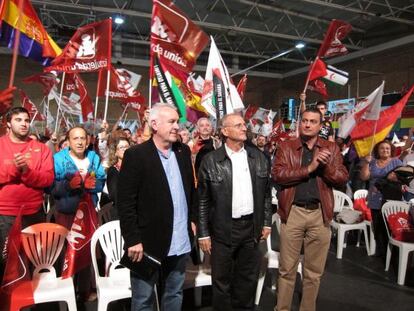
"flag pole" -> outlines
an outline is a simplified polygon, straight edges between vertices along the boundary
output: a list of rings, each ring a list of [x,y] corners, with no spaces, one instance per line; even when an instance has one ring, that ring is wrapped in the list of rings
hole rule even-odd
[[[120,119],[122,119],[125,113],[129,106],[129,103],[127,103],[121,115]]]
[[[56,135],[58,133],[59,127],[58,121],[59,119],[59,114],[61,102],[62,101],[63,91],[65,80],[66,72],[63,72],[61,84],[61,88],[59,97],[59,101],[58,103],[56,116],[55,131]]]
[[[111,68],[112,50],[112,44],[111,46],[112,40],[108,40],[108,51],[109,55],[108,60],[108,72],[107,76],[106,93],[105,104],[104,117],[104,121],[108,120],[107,119],[107,114],[109,99],[109,92],[110,82]],[[112,38],[112,19],[110,16],[110,26],[111,24],[110,31],[110,38]]]
[[[127,116],[128,118],[128,113],[125,113],[124,119],[123,119],[122,123],[124,124],[126,121]]]
[[[378,119],[375,121],[374,128],[372,138],[370,150],[370,156],[372,156],[372,152],[375,144],[374,145],[375,141],[375,135],[377,127]]]
[[[307,77],[304,88],[302,93],[306,93],[307,88],[310,81],[309,82],[310,76],[310,74],[313,70],[316,63],[319,58],[318,56],[317,56],[312,64],[307,76]]]
[[[105,104],[104,117],[105,122],[107,118],[108,105],[109,101],[109,95],[110,79],[111,71],[109,66],[107,76],[106,91]]]
[[[96,122],[98,106],[99,102],[99,98],[98,93],[100,89],[100,83],[102,71],[101,69],[98,74],[98,78],[96,94],[95,104],[94,111],[94,123]]]
[[[29,127],[31,127],[32,126],[35,119],[38,113],[38,110],[37,110],[32,119],[30,122]]]
[[[22,17],[23,1],[24,0],[19,0],[18,5],[18,17],[16,31],[14,39],[12,59],[11,70],[10,69],[9,83],[8,87],[10,88],[14,85],[14,81],[17,63],[18,53],[19,48],[20,44],[20,35],[21,37],[20,26]]]

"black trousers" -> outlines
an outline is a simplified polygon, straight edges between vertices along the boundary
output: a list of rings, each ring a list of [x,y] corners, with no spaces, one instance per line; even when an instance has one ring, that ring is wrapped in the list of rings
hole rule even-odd
[[[254,310],[254,301],[259,271],[260,261],[260,252],[257,244],[254,240],[254,231],[253,220],[232,220],[232,227],[231,245],[225,244],[212,237],[212,253],[211,257],[212,277],[213,309],[226,311],[237,310]]]
[[[385,225],[383,217],[380,209],[371,209],[372,220],[374,235],[376,243],[376,253],[385,259],[388,242],[388,236]]]

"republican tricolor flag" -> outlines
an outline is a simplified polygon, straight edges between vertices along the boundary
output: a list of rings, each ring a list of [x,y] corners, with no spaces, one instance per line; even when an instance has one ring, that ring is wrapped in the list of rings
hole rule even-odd
[[[61,49],[59,47],[53,40],[46,31],[29,0],[22,0],[22,8],[20,12],[19,7],[19,0],[3,0],[0,6],[0,42],[7,45],[8,48],[13,48],[16,34],[18,29],[20,33],[19,54],[40,62],[44,65],[48,65],[52,59],[56,57],[61,53]]]

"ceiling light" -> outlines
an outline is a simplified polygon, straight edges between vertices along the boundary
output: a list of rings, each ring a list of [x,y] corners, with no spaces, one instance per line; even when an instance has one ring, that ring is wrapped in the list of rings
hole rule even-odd
[[[297,49],[301,49],[305,47],[305,43],[303,42],[298,42],[297,44],[296,42],[295,48]]]
[[[122,16],[116,16],[114,20],[115,24],[116,24],[120,25],[124,23],[125,20],[124,19]]]

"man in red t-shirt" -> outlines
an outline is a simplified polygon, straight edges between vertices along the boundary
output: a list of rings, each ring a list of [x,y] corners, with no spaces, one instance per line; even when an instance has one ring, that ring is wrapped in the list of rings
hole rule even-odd
[[[30,118],[29,113],[24,107],[13,107],[6,114],[8,133],[0,138],[0,251],[3,252],[5,241],[17,215],[21,212],[23,227],[44,221],[44,213],[42,208],[44,189],[52,184],[54,179],[53,161],[51,152],[47,146],[35,140],[29,139],[30,129]],[[2,279],[4,266],[4,261],[3,256],[0,256],[0,280]]]

